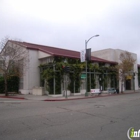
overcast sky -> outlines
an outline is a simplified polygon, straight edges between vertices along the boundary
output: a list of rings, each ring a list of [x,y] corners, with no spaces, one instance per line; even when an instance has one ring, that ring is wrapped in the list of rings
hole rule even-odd
[[[137,54],[138,58],[138,62],[140,63],[140,0],[0,0],[0,39],[4,38],[5,36],[9,36],[10,38],[28,42],[46,45],[68,49],[80,51],[85,48],[85,40],[87,40],[94,35],[99,34],[100,36],[94,38],[88,42],[88,48],[92,48],[92,52],[93,51],[109,48],[121,49],[129,51]]]

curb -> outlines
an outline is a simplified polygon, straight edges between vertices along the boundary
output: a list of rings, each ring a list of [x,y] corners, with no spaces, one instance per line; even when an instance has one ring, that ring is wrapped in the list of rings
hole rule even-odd
[[[117,96],[119,94],[114,95],[113,93],[113,95],[109,95],[99,96],[101,95],[97,96],[86,97],[76,98],[72,98],[58,99],[47,99],[41,101],[64,101],[75,100],[84,99],[97,98],[102,97],[113,96]]]
[[[87,97],[79,97],[75,98],[77,97],[73,98],[69,98],[55,99],[57,98],[53,99],[49,99],[39,100],[42,101],[66,101],[75,100],[86,99],[95,98],[104,97],[113,96],[122,95],[131,94],[140,93],[137,91],[135,92],[124,93],[114,94],[100,95],[91,96]],[[6,98],[15,99],[28,100],[32,100],[24,97],[20,97],[6,96],[0,96],[0,98]]]
[[[130,93],[125,93],[113,94],[109,94],[102,96],[101,95],[97,96],[86,97],[76,98],[72,98],[58,99],[47,99],[41,101],[66,101],[75,100],[84,99],[97,98],[102,97],[115,96],[128,94],[140,93],[138,92],[128,92]]]
[[[17,99],[28,100],[26,98],[22,97],[17,97],[5,96],[0,96],[0,98],[6,98]]]

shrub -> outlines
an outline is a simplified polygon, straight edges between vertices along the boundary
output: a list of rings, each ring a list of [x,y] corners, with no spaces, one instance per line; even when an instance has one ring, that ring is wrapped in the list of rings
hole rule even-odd
[[[7,85],[8,91],[9,92],[18,92],[19,88],[19,77],[15,76],[10,77],[7,81],[8,87]],[[0,93],[4,93],[5,88],[4,79],[3,77],[0,77]]]

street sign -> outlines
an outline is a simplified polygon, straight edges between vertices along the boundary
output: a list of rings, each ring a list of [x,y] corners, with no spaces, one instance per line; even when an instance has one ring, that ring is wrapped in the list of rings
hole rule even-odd
[[[81,74],[81,79],[85,79],[86,78],[86,74]]]
[[[85,62],[85,50],[83,50],[80,52],[80,56],[81,62]]]

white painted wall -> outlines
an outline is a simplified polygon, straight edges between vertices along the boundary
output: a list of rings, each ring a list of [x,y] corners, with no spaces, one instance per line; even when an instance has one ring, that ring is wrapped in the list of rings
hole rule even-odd
[[[48,54],[40,51],[38,51],[38,59],[49,57],[52,56]]]
[[[29,72],[28,79],[29,83],[28,84],[28,88],[32,90],[34,87],[39,87],[40,85],[40,71],[38,66],[40,65],[38,58],[38,51],[34,50],[29,50],[29,61],[30,59],[29,66]]]
[[[33,88],[35,87],[39,87],[40,85],[40,71],[38,65],[39,67],[40,63],[38,59],[38,51],[34,50],[28,50],[29,57],[29,61],[25,69],[24,68],[25,73],[24,71],[23,84],[23,89],[20,90],[22,94],[27,94],[32,93]]]
[[[45,59],[45,64],[47,60],[47,56],[48,57],[52,56],[50,55],[40,51],[34,50],[27,49],[29,50],[27,50],[28,52],[29,61],[28,63],[25,69],[24,68],[23,84],[23,89],[20,89],[21,93],[24,94],[30,94],[28,93],[32,94],[34,88],[35,90],[38,87],[40,87],[40,71],[38,66],[39,66],[43,59],[44,61]]]

